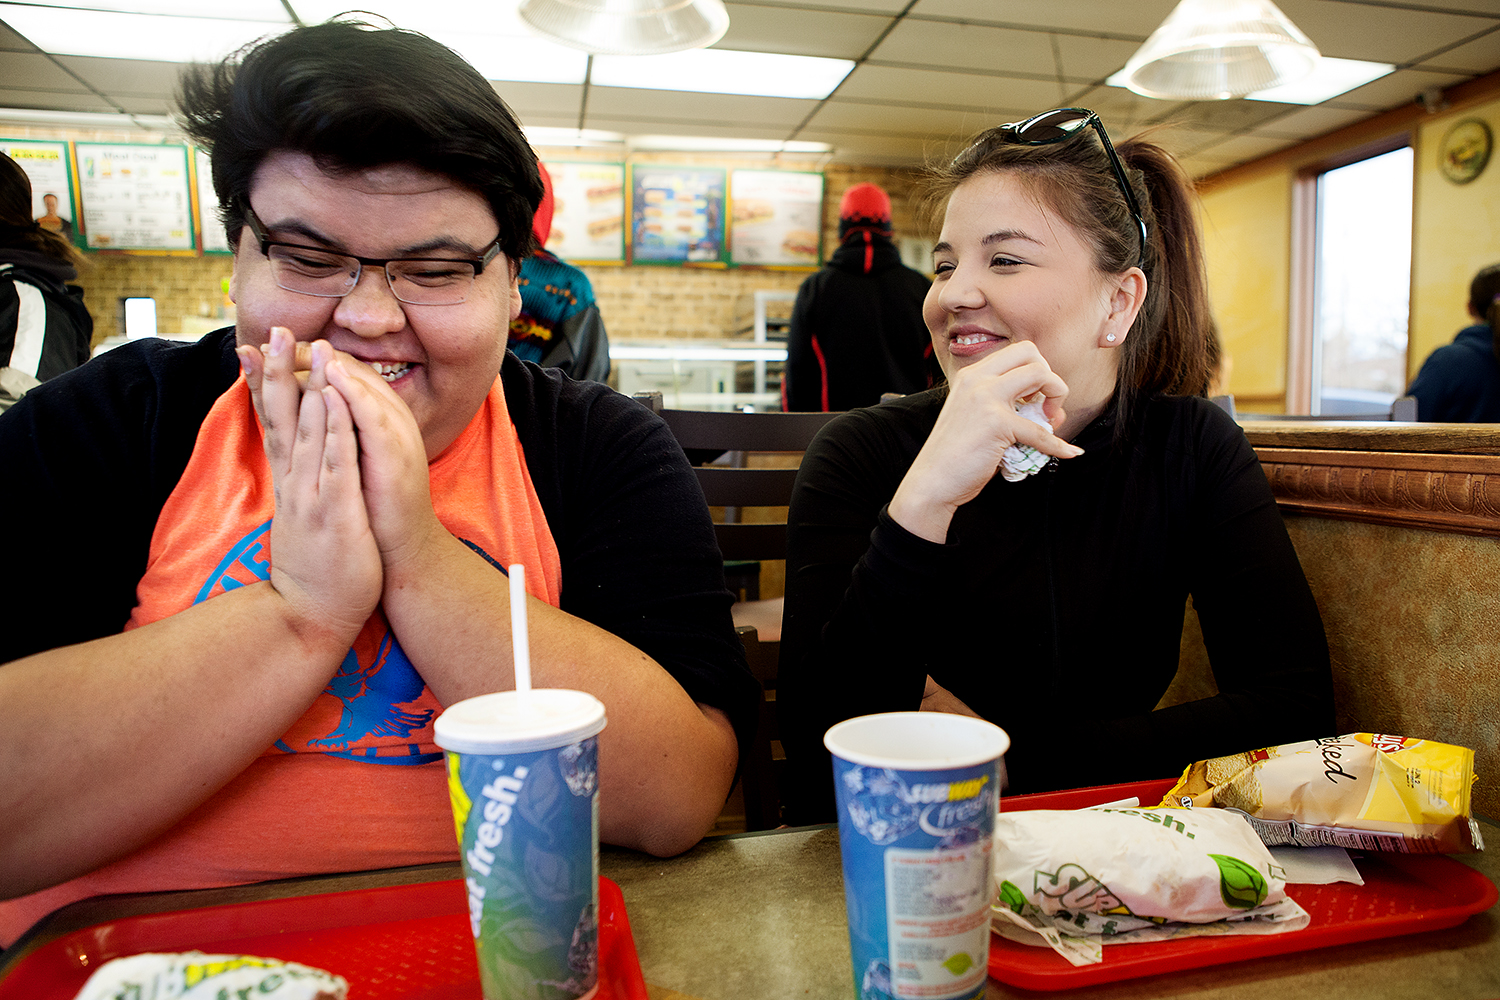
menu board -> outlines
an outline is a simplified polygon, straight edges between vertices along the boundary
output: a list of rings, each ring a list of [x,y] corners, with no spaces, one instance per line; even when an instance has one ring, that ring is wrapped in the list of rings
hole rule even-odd
[[[820,262],[820,224],[823,195],[823,176],[819,173],[785,171],[735,170],[731,176],[731,223],[730,232],[731,262],[737,265],[816,267]]]
[[[725,259],[724,233],[725,170],[721,168],[671,167],[648,165],[631,165],[632,263],[695,264],[722,264]]]
[[[625,165],[617,163],[560,163],[547,162],[545,166],[552,179],[554,206],[551,229],[544,248],[568,262],[619,264],[625,260],[624,216],[625,212]]]
[[[232,253],[219,214],[220,204],[213,189],[210,159],[204,150],[194,147],[193,156],[196,200],[195,211],[199,229],[200,247],[204,253]]]
[[[32,216],[44,227],[60,233],[70,240],[74,238],[76,214],[74,194],[67,143],[39,141],[0,139],[0,150],[18,163],[30,181],[32,189]],[[48,212],[48,195],[53,195],[54,211]]]
[[[195,248],[186,146],[174,145],[103,144],[75,143],[86,246],[91,249],[190,250]]]

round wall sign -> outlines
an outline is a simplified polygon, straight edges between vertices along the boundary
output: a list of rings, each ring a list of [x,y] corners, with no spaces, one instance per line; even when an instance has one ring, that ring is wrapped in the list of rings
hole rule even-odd
[[[1483,172],[1490,157],[1492,146],[1492,133],[1487,123],[1478,119],[1466,119],[1454,125],[1443,138],[1439,150],[1439,165],[1444,177],[1456,184],[1464,184],[1473,180]]]

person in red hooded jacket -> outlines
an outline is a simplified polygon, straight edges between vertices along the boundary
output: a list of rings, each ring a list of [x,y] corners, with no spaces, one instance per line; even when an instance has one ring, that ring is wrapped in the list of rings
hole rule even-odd
[[[517,358],[560,370],[577,380],[607,381],[610,370],[608,337],[587,275],[543,248],[550,234],[554,207],[553,179],[539,160],[537,165],[546,191],[534,217],[533,228],[539,249],[522,262],[519,273],[522,312],[511,322],[507,347]]]
[[[805,279],[798,292],[788,332],[788,359],[782,384],[783,410],[830,412],[877,404],[884,393],[908,394],[930,388],[940,376],[922,317],[922,304],[931,282],[926,276],[904,265],[892,240],[891,202],[886,192],[872,182],[850,186],[841,199],[839,233],[841,244],[821,270]]]

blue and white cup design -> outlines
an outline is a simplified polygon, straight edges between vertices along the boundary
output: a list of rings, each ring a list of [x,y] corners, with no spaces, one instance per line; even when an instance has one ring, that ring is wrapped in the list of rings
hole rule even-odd
[[[484,696],[454,705],[437,722],[437,742],[446,749],[449,787],[484,998],[490,1000],[586,1000],[598,990],[598,733],[605,724],[602,705],[585,693],[549,689],[524,693],[518,706],[514,691]]]
[[[982,720],[938,713],[894,713],[851,719],[830,729],[824,740],[832,755],[854,980],[859,1000],[946,1000],[983,997],[987,979],[992,872],[992,839],[1000,792],[1000,761],[1010,741],[1002,729]]]

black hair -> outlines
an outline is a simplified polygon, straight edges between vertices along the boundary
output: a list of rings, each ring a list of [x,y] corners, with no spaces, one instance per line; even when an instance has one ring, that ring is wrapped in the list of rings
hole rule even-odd
[[[403,162],[448,177],[486,198],[500,230],[500,247],[514,268],[536,248],[531,223],[543,193],[535,155],[512,112],[487,81],[457,53],[420,33],[340,19],[292,30],[251,44],[218,64],[188,68],[179,83],[180,118],[187,135],[210,151],[213,181],[230,246],[237,246],[251,182],[263,159],[277,150],[309,154],[321,169],[334,173],[360,170]]]
[[[950,195],[964,180],[982,173],[1013,173],[1067,222],[1093,250],[1095,267],[1104,274],[1120,274],[1139,263],[1147,279],[1147,295],[1122,347],[1114,405],[1117,436],[1128,433],[1128,414],[1136,400],[1155,394],[1206,395],[1214,366],[1214,333],[1193,186],[1174,159],[1162,148],[1138,137],[1115,145],[1149,233],[1143,254],[1137,225],[1120,190],[1107,154],[1091,129],[1082,129],[1077,138],[1035,147],[1010,142],[1002,126],[987,130],[948,164],[928,170],[928,214],[939,217]]]

